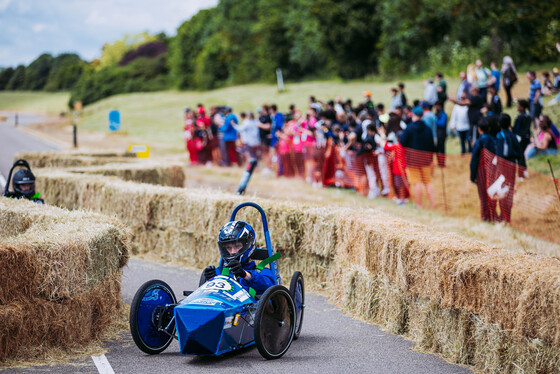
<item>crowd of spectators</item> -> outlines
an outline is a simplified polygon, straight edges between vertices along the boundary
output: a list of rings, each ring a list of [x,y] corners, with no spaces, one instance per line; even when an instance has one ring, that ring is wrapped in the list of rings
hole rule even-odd
[[[417,205],[421,205],[424,191],[430,204],[434,205],[433,189],[431,183],[435,165],[445,167],[446,140],[448,136],[459,136],[462,154],[488,146],[493,153],[524,166],[520,158],[556,153],[560,135],[548,117],[542,114],[542,95],[555,93],[560,87],[560,80],[557,68],[552,70],[553,79],[544,80],[542,86],[534,71],[526,73],[531,87],[527,100],[512,100],[511,90],[518,80],[518,74],[512,59],[505,56],[500,70],[494,61],[487,69],[479,59],[460,74],[460,83],[456,93],[450,94],[443,74],[439,73],[425,81],[424,98],[409,101],[405,93],[405,86],[402,82],[390,90],[391,99],[388,111],[382,103],[374,104],[371,92],[363,91],[363,101],[358,103],[338,97],[333,100],[320,101],[311,95],[307,108],[301,110],[293,105],[283,114],[275,104],[263,105],[254,112],[234,114],[231,107],[211,107],[208,112],[201,103],[195,108],[186,108],[184,136],[191,164],[242,165],[251,159],[258,159],[263,174],[300,178],[316,187],[329,186],[354,188],[366,197],[391,196],[399,204],[405,204],[412,190]],[[506,126],[502,113],[503,107],[499,94],[502,86],[506,94],[506,108],[516,103],[518,111],[512,126]],[[455,104],[449,119],[444,109],[447,100]],[[494,143],[501,144],[502,150],[497,150]],[[477,181],[476,173],[472,182]],[[551,76],[543,73],[543,78]]]

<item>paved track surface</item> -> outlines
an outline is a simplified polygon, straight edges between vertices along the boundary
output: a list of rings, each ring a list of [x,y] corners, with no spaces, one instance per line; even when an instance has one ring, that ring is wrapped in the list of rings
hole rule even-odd
[[[42,140],[34,137],[18,129],[18,127],[22,127],[27,125],[44,121],[44,117],[32,114],[18,114],[18,126],[14,127],[15,121],[15,112],[1,112],[0,116],[6,117],[7,121],[0,121],[0,173],[2,177],[0,177],[0,182],[4,183],[2,178],[7,179],[9,171],[13,163],[13,159],[16,153],[27,151],[50,151],[58,149],[58,147]],[[2,184],[0,187],[3,188]]]
[[[324,297],[307,293],[303,328],[299,339],[293,342],[288,352],[279,360],[265,361],[254,347],[218,358],[204,358],[180,355],[176,341],[162,354],[153,356],[145,355],[134,344],[129,333],[123,333],[119,339],[107,344],[108,352],[105,356],[112,367],[115,373],[232,373],[319,373],[323,374],[334,373],[470,373],[469,369],[447,363],[434,355],[418,353],[411,350],[413,344],[403,338],[386,333],[376,326],[367,324],[346,316],[337,308],[327,303]],[[183,290],[192,289],[198,284],[200,273],[181,268],[163,265],[135,259],[131,259],[123,275],[123,285],[122,294],[125,302],[130,303],[137,288],[146,281],[156,278],[163,280],[171,286],[180,300]],[[62,373],[98,373],[97,367],[89,356],[82,359],[74,361],[72,365],[62,365],[51,367],[37,367],[19,370],[11,369],[5,373],[24,373],[39,372]]]

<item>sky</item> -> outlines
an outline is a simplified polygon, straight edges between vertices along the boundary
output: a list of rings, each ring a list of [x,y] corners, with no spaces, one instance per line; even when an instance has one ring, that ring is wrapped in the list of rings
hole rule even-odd
[[[49,53],[54,56],[66,52],[76,52],[82,59],[89,60],[100,57],[103,44],[122,38],[124,34],[135,34],[146,31],[152,35],[164,31],[168,36],[175,35],[178,26],[191,17],[199,10],[217,5],[218,0],[0,0],[0,67],[16,66],[20,64],[27,65],[43,53]]]

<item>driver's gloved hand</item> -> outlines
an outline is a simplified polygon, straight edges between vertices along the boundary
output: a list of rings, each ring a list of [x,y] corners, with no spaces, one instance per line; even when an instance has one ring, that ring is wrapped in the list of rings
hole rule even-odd
[[[229,262],[228,266],[230,269],[231,273],[240,278],[245,278],[246,274],[245,270],[243,269],[241,264],[236,260],[231,260],[233,261]]]
[[[203,273],[206,280],[210,280],[212,278],[216,276],[216,270],[215,266],[209,266],[204,269]]]

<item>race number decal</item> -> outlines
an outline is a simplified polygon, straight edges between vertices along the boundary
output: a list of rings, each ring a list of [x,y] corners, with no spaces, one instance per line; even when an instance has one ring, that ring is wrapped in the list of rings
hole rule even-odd
[[[218,290],[223,291],[231,291],[233,288],[230,282],[225,280],[219,279],[215,279],[204,284],[204,289]]]

